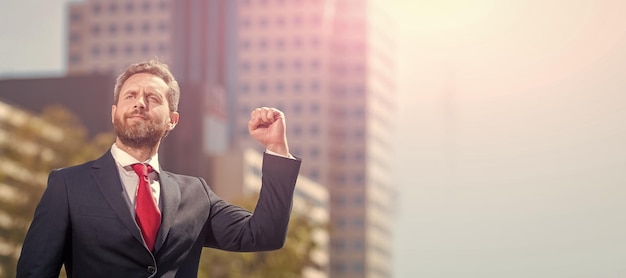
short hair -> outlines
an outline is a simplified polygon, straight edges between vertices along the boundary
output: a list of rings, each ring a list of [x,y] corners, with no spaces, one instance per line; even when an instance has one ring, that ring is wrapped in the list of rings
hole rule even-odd
[[[135,74],[142,73],[148,73],[156,76],[162,79],[166,83],[169,88],[166,96],[169,104],[169,108],[170,112],[177,112],[180,96],[180,89],[178,83],[170,71],[168,65],[155,59],[149,60],[149,61],[132,64],[121,74],[117,77],[114,89],[114,104],[117,105],[121,88],[128,78]]]

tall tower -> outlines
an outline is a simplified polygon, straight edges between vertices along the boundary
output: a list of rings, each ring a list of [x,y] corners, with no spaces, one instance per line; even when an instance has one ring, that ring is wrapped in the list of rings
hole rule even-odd
[[[275,106],[287,113],[289,145],[293,154],[305,158],[301,173],[326,186],[331,194],[331,277],[392,277],[391,250],[392,204],[395,190],[392,185],[390,169],[392,124],[395,94],[395,87],[392,78],[395,67],[392,58],[394,47],[390,36],[391,22],[373,1],[323,0],[297,1],[265,0],[237,1],[238,32],[237,37],[237,87],[229,89],[241,114],[257,106]],[[243,146],[252,146],[247,135],[247,118],[235,119],[234,140]]]
[[[172,4],[172,0],[142,1],[100,0],[91,0],[87,1],[71,3],[69,7],[68,36],[68,75],[91,74],[106,74],[117,75],[130,63],[156,58],[163,62],[171,62],[171,38],[172,18],[170,10]]]

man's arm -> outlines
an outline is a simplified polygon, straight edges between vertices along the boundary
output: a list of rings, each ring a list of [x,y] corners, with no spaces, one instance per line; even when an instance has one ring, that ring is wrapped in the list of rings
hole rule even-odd
[[[259,200],[253,214],[241,208],[228,204],[210,192],[212,206],[210,218],[211,232],[206,240],[205,245],[233,251],[261,251],[278,249],[282,247],[285,241],[292,204],[295,185],[301,163],[301,159],[295,159],[289,152],[286,135],[286,122],[284,114],[275,108],[262,107],[252,111],[248,125],[249,134],[266,147],[267,151],[263,158],[262,175],[262,185]]]
[[[232,251],[265,251],[278,249],[283,246],[286,236],[291,210],[295,185],[301,163],[300,159],[293,159],[265,154],[262,171],[262,186],[258,202],[253,214],[242,208],[227,203],[210,191],[209,196],[212,202],[211,213],[209,217],[210,232],[205,240],[205,246]]]
[[[52,171],[49,176],[47,187],[36,209],[34,218],[24,241],[20,257],[17,266],[17,278],[26,277],[58,277],[64,258],[66,250],[65,249],[69,226],[68,206],[65,182],[61,174],[57,171]]]

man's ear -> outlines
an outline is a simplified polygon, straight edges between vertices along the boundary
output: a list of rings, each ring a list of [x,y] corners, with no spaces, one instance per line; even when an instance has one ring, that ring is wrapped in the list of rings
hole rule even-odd
[[[168,130],[172,130],[177,124],[179,120],[179,113],[177,112],[171,112],[170,115],[170,121],[168,125]]]
[[[114,123],[116,109],[116,105],[112,105],[111,116],[111,122]]]

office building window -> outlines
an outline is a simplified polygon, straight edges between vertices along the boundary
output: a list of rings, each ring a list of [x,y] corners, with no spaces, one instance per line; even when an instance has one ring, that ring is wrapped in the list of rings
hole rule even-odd
[[[91,50],[92,56],[97,57],[99,56],[101,51],[99,46],[98,45],[94,45]]]
[[[310,107],[311,113],[315,115],[319,114],[320,110],[320,105],[318,103],[314,102],[312,103],[311,103]]]
[[[348,222],[345,218],[341,217],[342,218],[337,219],[336,224],[337,228],[340,229],[345,229],[347,226],[347,222]],[[341,242],[341,244],[337,246],[339,247],[340,245],[342,249],[345,249],[345,242]]]
[[[131,22],[127,22],[125,26],[125,30],[127,34],[132,34],[134,30],[134,26]]]
[[[275,66],[278,71],[282,71],[284,69],[284,65],[285,66],[283,61],[281,60],[277,60],[276,62],[276,66]]]
[[[111,14],[115,14],[117,12],[118,8],[117,3],[113,2],[111,3],[110,3],[109,7],[109,11]]]
[[[311,158],[318,158],[320,154],[320,151],[318,147],[312,147],[310,151]]]
[[[284,49],[285,45],[285,43],[283,39],[282,38],[278,38],[276,41],[276,48],[280,50]]]
[[[82,15],[79,13],[71,13],[70,16],[70,21],[74,23],[80,23],[78,22],[82,21]]]
[[[92,26],[91,31],[92,35],[96,36],[100,34],[101,30],[101,29],[100,25],[96,24]]]
[[[318,59],[312,59],[310,63],[310,67],[315,70],[319,69],[320,63]]]
[[[320,39],[317,37],[315,36],[311,38],[311,45],[313,49],[314,47],[314,49],[319,47],[320,45]]]
[[[279,16],[276,17],[276,26],[280,28],[280,27],[284,27],[285,23],[285,21],[284,17],[279,15]]]
[[[278,93],[283,93],[284,91],[284,83],[281,81],[277,81],[275,85],[275,91]]]
[[[365,113],[363,108],[359,107],[354,109],[353,114],[356,119],[363,119],[365,117]]]
[[[150,11],[151,7],[151,4],[149,0],[148,0],[144,1],[144,2],[142,6],[143,11],[145,12]]]
[[[293,61],[293,69],[298,71],[301,70],[302,66],[301,60],[297,59]]]
[[[355,195],[353,201],[355,206],[362,206],[364,202],[364,200],[363,196],[357,195],[356,197]]]
[[[115,45],[110,45],[108,51],[110,56],[115,56],[117,53],[117,46]]]
[[[72,32],[70,35],[70,42],[72,43],[76,43],[80,41],[80,37],[81,38],[79,33]]]
[[[364,160],[364,154],[361,152],[357,152],[354,157],[357,162],[363,162]]]
[[[134,48],[132,44],[127,44],[125,47],[125,53],[129,56],[133,54],[134,50]]]
[[[76,64],[80,63],[81,59],[81,56],[80,55],[76,53],[72,53],[71,55],[70,53],[70,63],[72,64]]]
[[[295,15],[293,19],[294,26],[296,27],[296,28],[301,26],[302,24],[302,19],[300,15]]]
[[[320,86],[319,81],[315,80],[313,80],[312,82],[311,80],[310,86],[310,90],[313,92],[318,92],[320,88]]]
[[[150,53],[151,49],[149,44],[148,43],[144,43],[141,50],[143,55],[148,55]]]
[[[362,185],[364,181],[364,177],[362,173],[358,173],[354,175],[354,181],[356,185]]]
[[[312,27],[320,27],[322,22],[320,15],[316,14],[311,16],[311,23]]]
[[[159,4],[159,6],[160,10],[164,11],[168,9],[168,4],[166,0],[162,0]]]
[[[268,68],[267,62],[265,61],[259,61],[258,67],[261,72],[265,72]]]
[[[125,6],[126,12],[129,13],[133,13],[135,8],[134,3],[135,2],[129,1],[128,1]]]
[[[293,39],[293,45],[295,49],[298,49],[302,47],[302,39],[298,37],[297,37]]]
[[[267,93],[267,87],[268,87],[266,83],[265,82],[261,82],[258,84],[258,88],[259,92],[264,94]]]
[[[259,17],[259,22],[258,24],[260,28],[265,29],[267,26],[268,28],[268,22],[267,18],[263,17],[261,17],[260,19]]]
[[[259,44],[259,48],[262,50],[266,50],[268,45],[267,40],[262,38],[261,38],[258,43]]]
[[[302,85],[300,81],[294,81],[293,85],[292,83],[292,88],[294,92],[299,93],[301,91],[302,87]]]
[[[364,87],[359,85],[360,86],[355,86],[354,90],[354,94],[358,96],[363,96],[365,94],[365,90]]]
[[[159,22],[158,28],[160,32],[164,32],[167,31],[168,27],[168,24],[164,21],[160,21],[162,22]]]
[[[100,4],[98,3],[94,3],[94,6],[93,4],[92,9],[93,13],[97,15],[101,13],[102,8]]]
[[[320,175],[320,174],[318,169],[312,169],[309,174],[309,177],[314,181],[319,181]]]
[[[347,177],[346,175],[342,173],[343,174],[338,174],[335,178],[335,183],[336,181],[337,185],[345,185],[347,181]],[[340,161],[342,160],[340,159],[336,159]]]
[[[313,124],[310,128],[311,137],[312,136],[318,136],[320,131],[319,126],[315,124]]]
[[[168,48],[166,43],[165,42],[161,42],[160,44],[159,42],[158,49],[159,53],[160,53],[164,54],[167,50]]]
[[[362,262],[357,262],[353,264],[353,268],[354,272],[361,273],[365,272],[364,271],[364,266]]]
[[[149,21],[145,21],[142,25],[142,32],[145,34],[149,33],[151,29],[151,25]]]
[[[112,35],[116,35],[117,31],[117,25],[115,23],[111,23],[109,26],[109,33]]]
[[[364,130],[362,129],[356,129],[354,132],[354,138],[357,139],[363,139],[364,137]]]
[[[357,228],[363,228],[364,226],[364,222],[362,218],[355,218],[354,221],[354,227]]]
[[[293,110],[294,114],[301,114],[302,110],[302,105],[299,103],[295,103],[293,106]]]
[[[250,87],[248,83],[241,83],[239,86],[239,92],[245,94],[246,94],[250,91]],[[250,111],[246,112],[249,113],[249,112]]]

